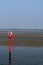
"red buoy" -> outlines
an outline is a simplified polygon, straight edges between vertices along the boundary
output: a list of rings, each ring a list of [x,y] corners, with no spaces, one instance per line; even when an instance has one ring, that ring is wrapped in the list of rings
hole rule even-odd
[[[9,63],[11,63],[11,59],[12,47],[12,42],[13,36],[14,36],[12,32],[10,32],[8,33],[9,43]]]

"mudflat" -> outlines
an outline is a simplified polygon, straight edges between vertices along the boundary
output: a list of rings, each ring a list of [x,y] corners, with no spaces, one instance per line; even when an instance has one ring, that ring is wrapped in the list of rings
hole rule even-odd
[[[15,35],[12,42],[14,43],[11,45],[19,46],[23,46],[36,47],[43,47],[43,34],[15,34]],[[7,35],[0,35],[0,45],[6,46],[4,45],[9,45],[9,39]]]

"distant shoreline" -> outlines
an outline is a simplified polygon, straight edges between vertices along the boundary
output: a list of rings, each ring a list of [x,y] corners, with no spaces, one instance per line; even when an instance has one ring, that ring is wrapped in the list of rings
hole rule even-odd
[[[43,29],[0,29],[0,33],[9,33],[7,32],[11,31],[15,34],[43,34]]]

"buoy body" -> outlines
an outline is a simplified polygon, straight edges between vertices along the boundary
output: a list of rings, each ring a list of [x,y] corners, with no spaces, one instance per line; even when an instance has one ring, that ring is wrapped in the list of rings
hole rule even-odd
[[[11,59],[12,47],[12,43],[13,35],[11,31],[8,35],[9,41],[9,63],[11,63]]]

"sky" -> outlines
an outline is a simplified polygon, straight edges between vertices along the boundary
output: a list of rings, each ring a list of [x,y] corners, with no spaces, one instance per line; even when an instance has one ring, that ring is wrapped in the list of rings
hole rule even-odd
[[[43,29],[43,0],[0,0],[0,29]]]

